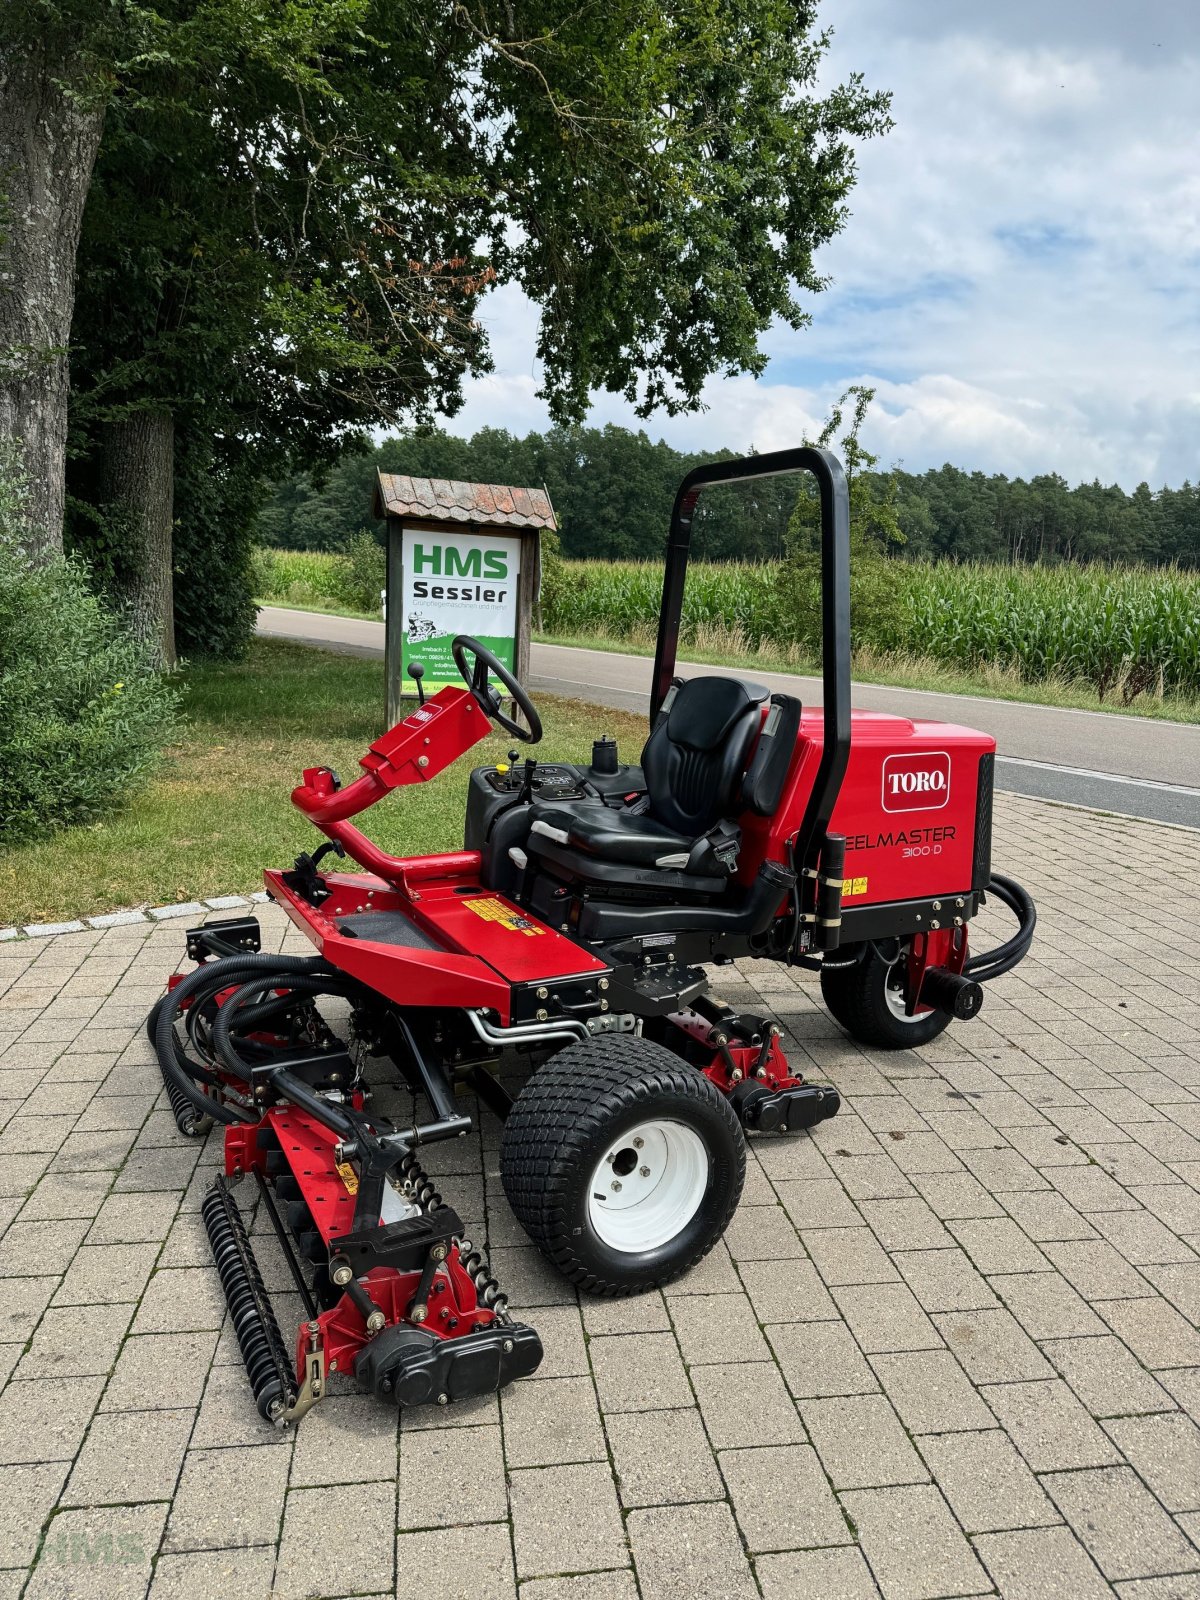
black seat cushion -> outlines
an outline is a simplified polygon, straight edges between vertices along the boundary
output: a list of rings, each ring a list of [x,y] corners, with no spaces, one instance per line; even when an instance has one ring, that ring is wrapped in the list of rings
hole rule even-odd
[[[643,751],[642,766],[649,794],[649,812],[663,824],[692,840],[706,833],[719,819],[731,817],[740,809],[740,790],[750,744],[758,732],[768,692],[764,687],[729,678],[703,677],[682,682],[669,702],[669,708],[657,723]]]
[[[666,858],[673,858],[671,865],[682,870],[693,843],[692,839],[666,827],[649,815],[639,815],[595,805],[581,805],[576,808],[546,806],[537,808],[531,834],[531,843],[536,848],[538,836],[573,847],[605,860],[637,866],[657,866]]]

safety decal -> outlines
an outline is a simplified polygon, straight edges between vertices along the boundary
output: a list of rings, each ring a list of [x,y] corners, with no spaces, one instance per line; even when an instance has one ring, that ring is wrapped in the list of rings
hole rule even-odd
[[[847,878],[843,880],[843,898],[848,898],[865,895],[868,889],[868,877]]]
[[[358,1176],[353,1167],[347,1162],[337,1163],[337,1170],[347,1191],[351,1195],[357,1194],[359,1186]]]
[[[517,910],[500,899],[488,897],[476,898],[466,898],[463,903],[483,920],[500,924],[512,931],[531,936],[540,936],[545,930],[526,917]]]

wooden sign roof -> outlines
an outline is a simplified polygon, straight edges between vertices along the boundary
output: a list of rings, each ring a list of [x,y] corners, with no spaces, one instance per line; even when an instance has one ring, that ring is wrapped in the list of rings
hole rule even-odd
[[[524,529],[558,528],[547,490],[540,488],[479,484],[379,472],[374,501],[374,515],[454,525]]]

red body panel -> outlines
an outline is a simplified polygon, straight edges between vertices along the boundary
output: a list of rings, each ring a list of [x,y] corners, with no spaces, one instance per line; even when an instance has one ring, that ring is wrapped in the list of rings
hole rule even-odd
[[[961,726],[862,711],[853,713],[850,758],[830,828],[846,836],[844,908],[961,893],[972,884],[979,758],[996,749],[992,737]],[[740,818],[745,841],[738,877],[750,881],[764,859],[787,860],[787,843],[800,824],[820,760],[823,743],[822,711],[818,708],[803,711],[795,757],[774,819],[745,814]]]

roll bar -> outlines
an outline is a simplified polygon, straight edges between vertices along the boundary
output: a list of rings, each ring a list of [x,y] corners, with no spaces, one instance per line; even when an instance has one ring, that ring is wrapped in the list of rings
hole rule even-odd
[[[802,447],[703,465],[686,475],[677,492],[669,529],[651,695],[651,722],[657,717],[675,673],[685,583],[695,509],[703,488],[799,471],[811,471],[818,483],[821,517],[822,655],[824,734],[822,754],[814,785],[794,843],[793,858],[798,868],[815,868],[849,758],[851,695],[849,573],[849,495],[843,467],[833,453],[820,447]]]

